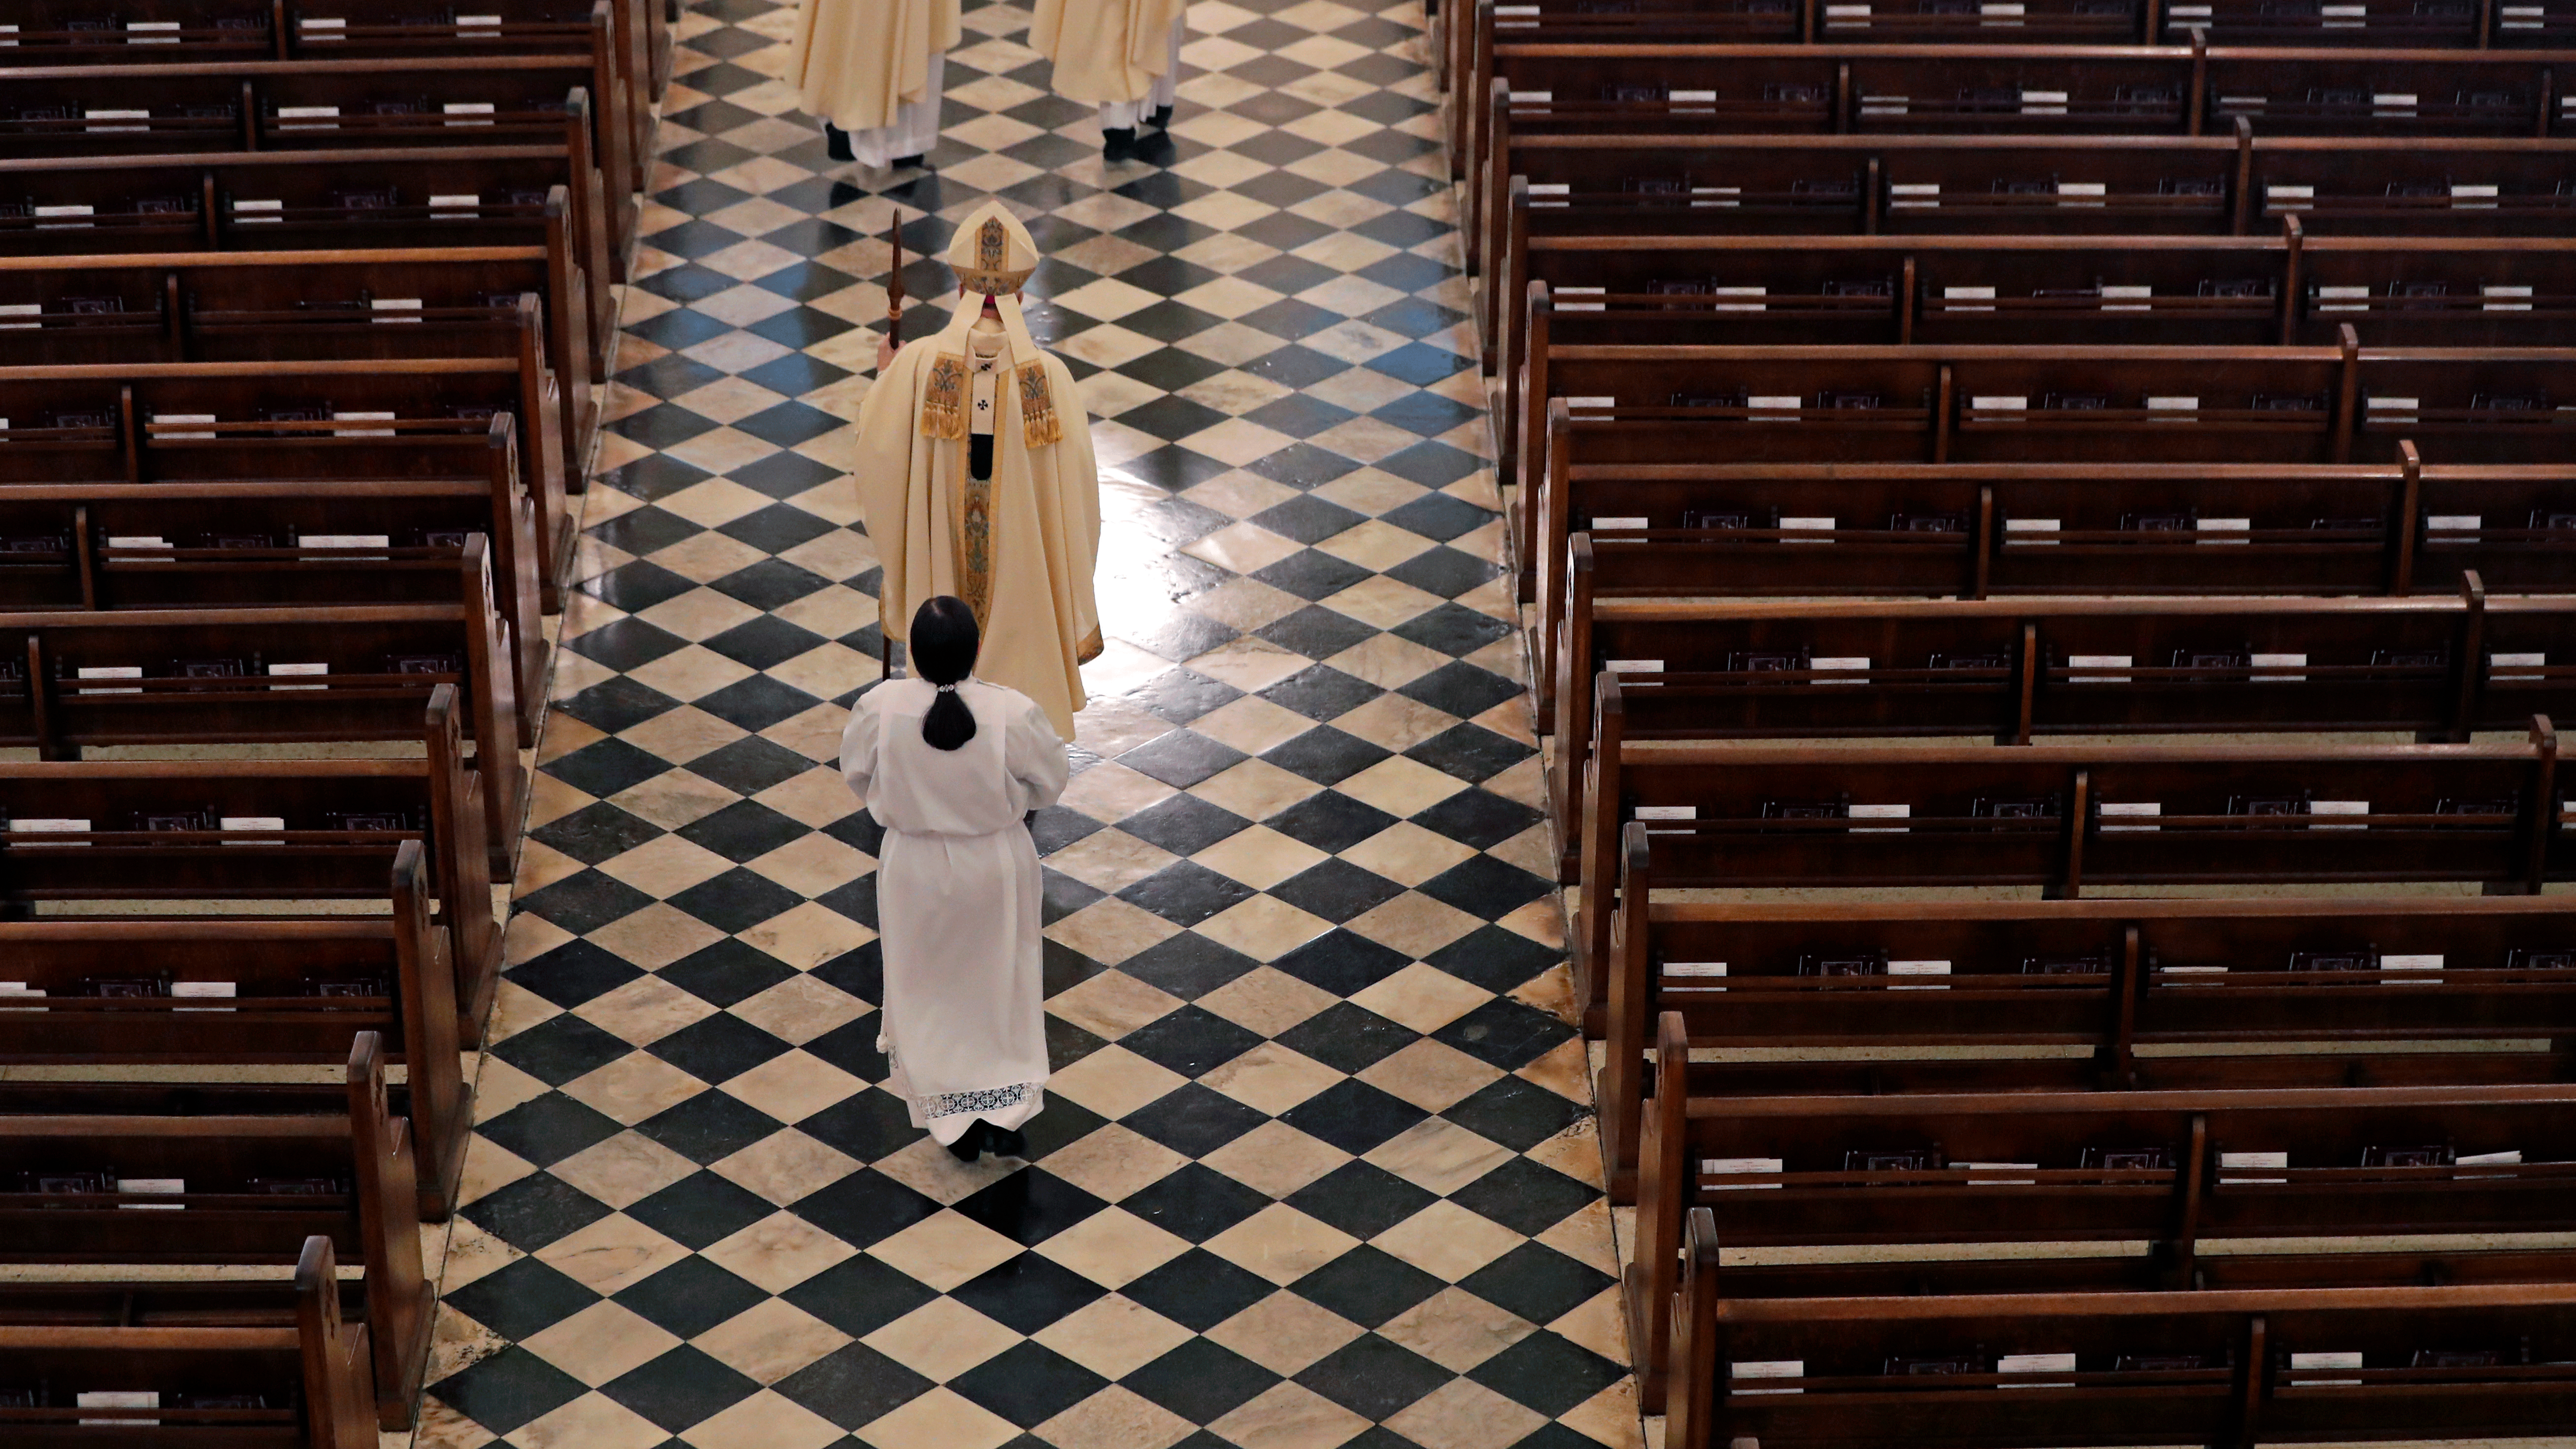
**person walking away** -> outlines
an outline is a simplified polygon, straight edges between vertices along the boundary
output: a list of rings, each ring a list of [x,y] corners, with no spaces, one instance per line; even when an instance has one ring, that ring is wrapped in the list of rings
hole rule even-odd
[[[939,333],[914,339],[881,362],[877,381],[861,402],[854,431],[851,469],[868,537],[881,563],[880,628],[893,639],[925,598],[951,594],[966,600],[985,639],[981,676],[1021,691],[1042,705],[1060,738],[1073,739],[1075,714],[1087,703],[1079,668],[1105,648],[1094,585],[1101,516],[1099,472],[1082,399],[1064,362],[1042,351],[1032,339],[1018,293],[1040,261],[1028,230],[998,202],[986,202],[964,220],[945,254],[961,285],[961,303]]]
[[[893,170],[921,166],[939,137],[944,56],[961,41],[960,0],[800,0],[785,81],[799,89],[803,110],[823,121],[829,157]]]
[[[1168,158],[1168,134],[1149,145],[1138,142],[1140,124],[1167,132],[1173,113],[1187,0],[1037,0],[1028,45],[1053,60],[1053,88],[1066,99],[1098,105],[1106,161],[1117,162],[1141,156],[1156,163]]]
[[[936,596],[921,603],[908,634],[911,677],[884,681],[859,698],[845,730],[841,765],[849,787],[885,832],[878,864],[878,908],[884,984],[879,1045],[890,1063],[886,1089],[906,1101],[911,1120],[963,1161],[1026,1155],[1021,1126],[1041,1110],[1049,1067],[1044,1029],[1039,864],[1025,816],[1056,801],[1068,782],[1067,750],[1042,709],[1027,695],[971,677],[981,641],[971,608],[956,596]]]

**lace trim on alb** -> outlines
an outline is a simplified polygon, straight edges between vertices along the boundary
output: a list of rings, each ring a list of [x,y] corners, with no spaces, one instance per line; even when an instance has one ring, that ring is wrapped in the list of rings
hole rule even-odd
[[[924,1096],[918,1099],[919,1110],[925,1120],[964,1114],[985,1114],[1026,1104],[1039,1089],[1038,1084],[1023,1083],[1006,1086]]]

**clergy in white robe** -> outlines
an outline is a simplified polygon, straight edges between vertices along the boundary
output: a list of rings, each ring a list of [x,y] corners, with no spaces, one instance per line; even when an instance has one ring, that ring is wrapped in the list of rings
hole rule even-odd
[[[1078,667],[1103,649],[1093,578],[1100,531],[1099,478],[1082,403],[1064,363],[1040,351],[1030,337],[1016,292],[1038,262],[1026,229],[997,203],[987,203],[961,225],[947,257],[964,284],[963,302],[942,332],[910,342],[886,363],[862,404],[855,431],[854,474],[864,523],[882,565],[881,627],[895,639],[924,599],[948,594],[966,599],[984,633],[979,677],[1022,691],[1039,704],[1061,738],[1074,737],[1074,715],[1087,701]]]
[[[785,81],[799,90],[803,110],[825,122],[837,158],[875,166],[918,165],[939,137],[944,55],[961,40],[960,0],[800,0]]]
[[[1053,86],[1065,98],[1099,106],[1106,151],[1112,160],[1124,159],[1140,122],[1168,126],[1179,70],[1179,52],[1185,28],[1186,0],[1037,0],[1028,44],[1054,61]]]
[[[1069,778],[1065,747],[1037,705],[1020,692],[968,677],[952,688],[972,715],[974,734],[956,749],[940,749],[925,738],[924,720],[943,691],[927,678],[883,682],[860,698],[845,729],[841,766],[851,788],[885,832],[879,856],[877,894],[884,988],[879,1043],[890,1062],[887,1090],[906,1101],[913,1123],[953,1150],[979,1121],[1010,1133],[1041,1110],[1048,1071],[1041,974],[1041,883],[1038,858],[1023,816],[1055,802]]]

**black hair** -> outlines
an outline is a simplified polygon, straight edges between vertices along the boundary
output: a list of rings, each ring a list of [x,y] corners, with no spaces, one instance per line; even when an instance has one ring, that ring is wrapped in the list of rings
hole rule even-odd
[[[929,598],[920,605],[910,627],[908,650],[912,674],[938,687],[938,693],[923,722],[923,739],[938,750],[955,751],[974,738],[978,728],[971,710],[957,693],[956,686],[970,674],[980,649],[980,633],[969,604],[957,597],[942,595]]]

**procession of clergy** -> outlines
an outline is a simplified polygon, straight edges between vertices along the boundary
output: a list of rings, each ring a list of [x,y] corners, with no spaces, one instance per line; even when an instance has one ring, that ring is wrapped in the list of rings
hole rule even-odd
[[[943,57],[961,41],[960,0],[802,0],[786,80],[800,90],[804,111],[824,121],[832,159],[889,171],[921,167],[940,132]],[[1037,0],[1027,44],[1052,61],[1055,91],[1069,100],[1098,106],[1106,160],[1162,162],[1172,155],[1167,131],[1173,108],[1187,0]]]
[[[912,1121],[964,1160],[1023,1151],[1017,1128],[1042,1108],[1048,1060],[1043,1024],[1039,864],[1025,817],[1055,802],[1067,781],[1066,745],[1085,697],[1078,667],[1103,649],[1092,581],[1101,525],[1098,480],[1086,416],[1066,365],[1033,344],[1018,292],[1039,261],[1029,232],[998,203],[985,203],[957,230],[946,259],[960,281],[960,304],[943,330],[884,353],[858,418],[853,469],[866,527],[882,563],[881,628],[906,642],[906,673],[865,690],[854,706],[842,745],[843,776],[886,834],[879,855],[879,925],[886,992],[879,1045],[890,1061],[887,1089],[907,1102]],[[955,0],[946,0],[948,35],[955,36]]]

